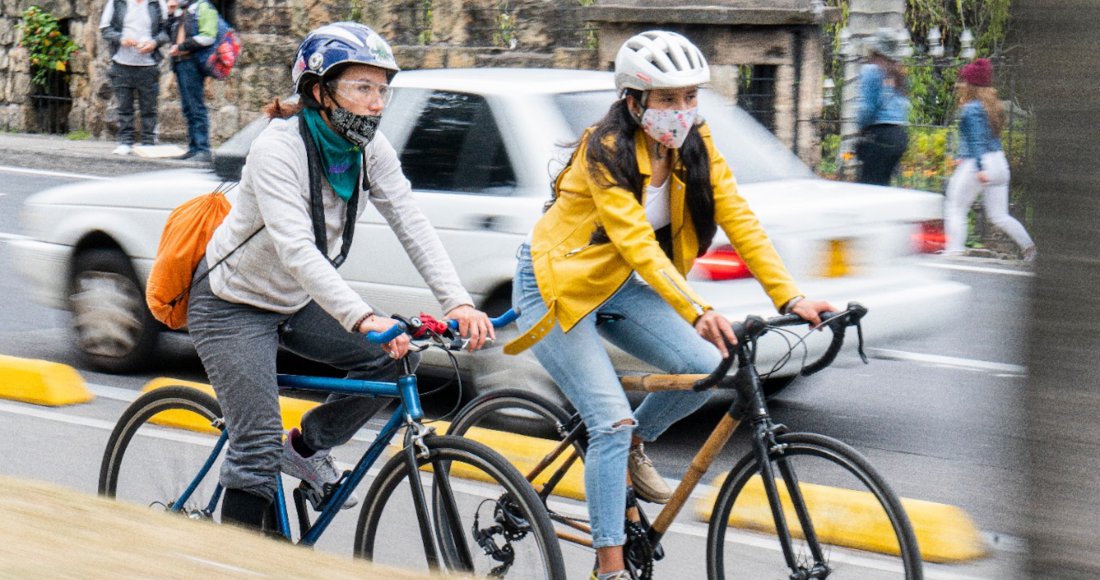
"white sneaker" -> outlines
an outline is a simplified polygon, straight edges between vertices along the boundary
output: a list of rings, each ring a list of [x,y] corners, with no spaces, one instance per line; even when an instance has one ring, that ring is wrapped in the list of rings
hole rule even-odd
[[[132,150],[132,146],[125,144],[121,144],[112,151],[112,155],[118,155],[125,156],[130,154]]]
[[[335,485],[340,479],[343,473],[336,466],[335,461],[328,450],[319,450],[310,457],[302,457],[294,448],[291,442],[292,438],[301,436],[299,428],[293,428],[288,433],[284,441],[281,468],[283,473],[299,479],[308,484],[319,494],[323,497],[326,493],[325,484]],[[352,493],[344,503],[341,509],[349,509],[357,505],[359,501],[357,494]]]

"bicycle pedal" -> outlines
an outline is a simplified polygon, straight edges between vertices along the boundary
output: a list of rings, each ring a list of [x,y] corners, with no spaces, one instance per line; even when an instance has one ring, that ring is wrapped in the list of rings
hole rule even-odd
[[[303,483],[301,487],[303,495],[315,511],[322,511],[327,501],[327,496],[322,494],[307,484]]]

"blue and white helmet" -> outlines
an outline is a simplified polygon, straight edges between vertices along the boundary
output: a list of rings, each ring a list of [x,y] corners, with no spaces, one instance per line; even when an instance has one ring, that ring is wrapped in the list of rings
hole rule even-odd
[[[396,62],[390,45],[379,35],[368,26],[353,22],[338,22],[323,26],[311,32],[300,44],[292,69],[292,81],[295,94],[299,91],[301,80],[311,74],[322,78],[335,66],[349,63],[371,65],[385,70],[389,81],[400,69]]]

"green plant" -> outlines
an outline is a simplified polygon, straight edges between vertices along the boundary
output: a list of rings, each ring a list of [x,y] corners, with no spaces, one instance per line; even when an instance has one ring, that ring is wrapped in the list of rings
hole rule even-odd
[[[67,72],[68,63],[72,56],[82,48],[67,35],[62,33],[57,19],[53,14],[36,6],[31,6],[25,10],[17,27],[21,34],[20,45],[27,49],[30,57],[33,82],[42,86],[46,85],[49,71]]]
[[[82,130],[76,130],[68,133],[65,138],[68,140],[77,141],[84,141],[90,139],[91,135],[88,131]]]
[[[515,16],[509,10],[509,6],[510,2],[501,2],[497,14],[497,29],[494,34],[494,41],[497,46],[508,48],[515,48],[517,40],[517,34]]]
[[[416,15],[416,22],[418,30],[417,42],[421,45],[426,45],[430,44],[432,40],[433,14],[433,4],[432,0],[420,0]]]

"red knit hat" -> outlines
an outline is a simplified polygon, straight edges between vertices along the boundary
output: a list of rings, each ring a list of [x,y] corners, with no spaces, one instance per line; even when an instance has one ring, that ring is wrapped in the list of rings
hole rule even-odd
[[[974,86],[983,87],[988,87],[992,85],[993,72],[991,61],[985,58],[979,58],[964,67],[960,73],[960,78],[967,83]]]

